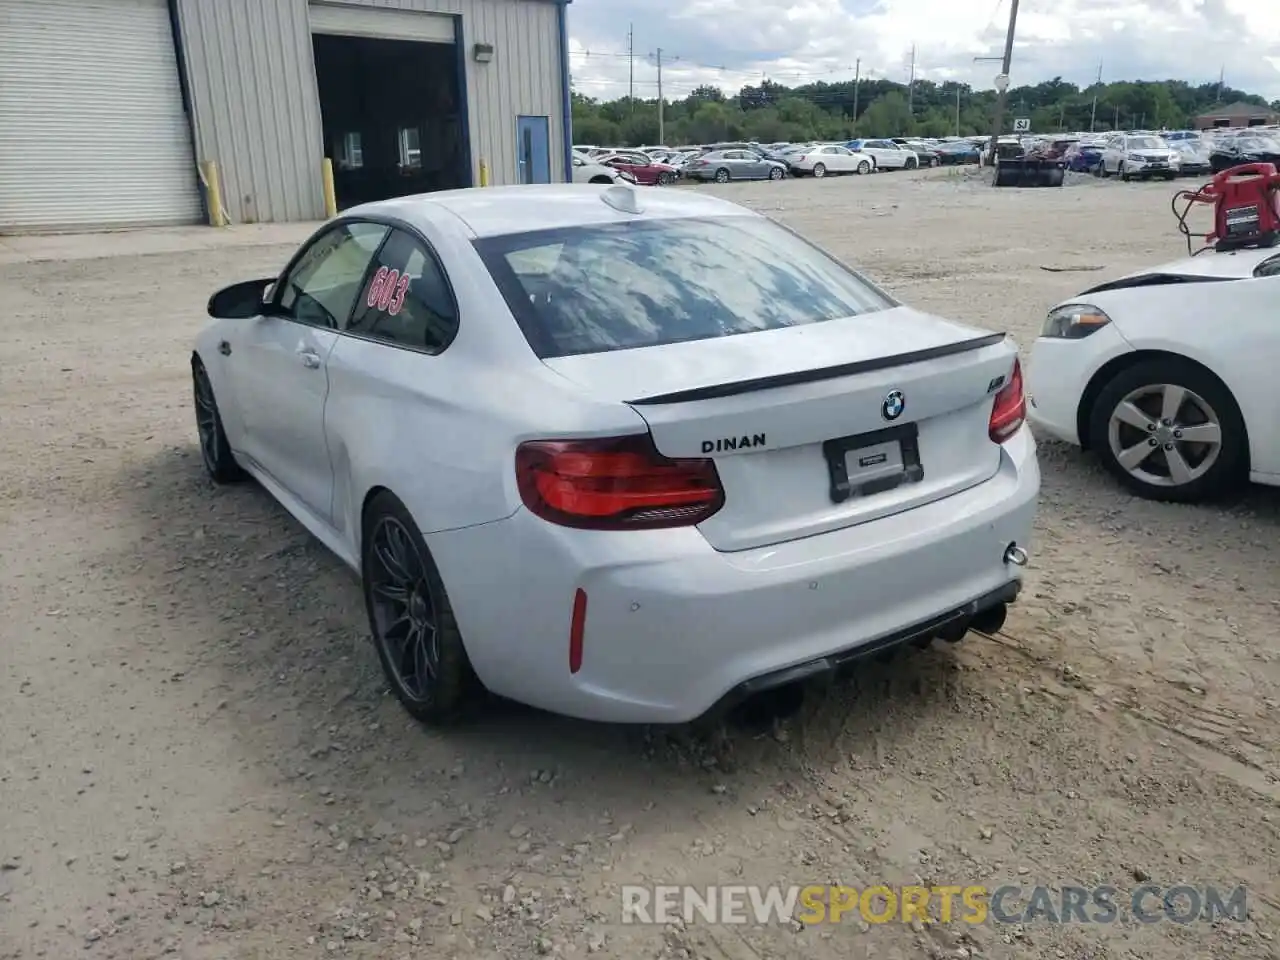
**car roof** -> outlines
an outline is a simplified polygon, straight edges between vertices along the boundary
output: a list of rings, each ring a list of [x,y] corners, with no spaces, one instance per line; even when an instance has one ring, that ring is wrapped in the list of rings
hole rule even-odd
[[[461,221],[474,237],[481,237],[628,221],[721,216],[760,216],[753,211],[733,202],[699,192],[650,187],[640,188],[583,184],[540,184],[532,185],[469,188],[408,196],[365,204],[345,212],[350,216],[390,216],[411,223]],[[633,189],[640,204],[640,214],[631,214],[617,210],[602,198],[606,190]]]

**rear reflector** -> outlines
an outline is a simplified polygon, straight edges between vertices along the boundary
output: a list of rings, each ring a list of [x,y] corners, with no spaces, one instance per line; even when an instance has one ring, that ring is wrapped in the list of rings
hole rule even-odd
[[[706,520],[723,506],[724,494],[712,459],[669,459],[658,452],[648,433],[620,437],[569,441],[537,441],[520,444],[515,457],[517,483],[523,503],[532,513],[549,522],[579,529],[612,530],[651,529],[690,526]]]
[[[572,674],[578,673],[581,669],[583,657],[583,647],[587,598],[585,591],[579,588],[575,593],[571,617],[569,640],[569,669]]]
[[[1025,422],[1026,414],[1026,401],[1020,363],[1016,357],[1010,380],[996,395],[989,421],[989,436],[995,443],[1003,443],[1012,437]]]

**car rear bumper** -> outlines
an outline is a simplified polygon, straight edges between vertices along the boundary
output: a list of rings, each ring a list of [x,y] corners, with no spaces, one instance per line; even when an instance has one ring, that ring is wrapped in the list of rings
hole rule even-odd
[[[522,510],[506,520],[429,537],[477,675],[492,692],[550,710],[595,721],[673,723],[688,722],[753,691],[836,667],[859,656],[954,627],[980,609],[1012,599],[1021,570],[1004,558],[1009,543],[1029,544],[1039,489],[1039,473],[1032,434],[1026,428],[1004,445],[999,471],[987,482],[926,506],[850,528],[752,550],[719,554],[695,528],[614,533],[571,530],[549,524]],[[581,671],[569,670],[570,629],[575,593],[581,588],[587,598]]]

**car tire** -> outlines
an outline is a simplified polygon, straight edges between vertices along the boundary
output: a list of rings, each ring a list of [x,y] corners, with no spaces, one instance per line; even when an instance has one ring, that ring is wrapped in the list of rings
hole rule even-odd
[[[210,379],[204,366],[198,359],[192,362],[193,396],[202,461],[207,474],[213,482],[221,485],[242,481],[248,476],[234,457],[228,442]]]
[[[1088,434],[1091,447],[1099,454],[1105,467],[1131,491],[1149,500],[1190,503],[1215,499],[1238,487],[1247,475],[1248,447],[1245,422],[1229,389],[1215,375],[1199,365],[1181,358],[1161,358],[1141,362],[1123,369],[1100,389],[1089,415]],[[1167,424],[1159,418],[1169,390],[1178,391],[1183,398]],[[1183,433],[1193,427],[1203,428],[1212,425],[1218,429],[1203,431],[1208,437],[1216,433],[1218,443],[1187,441]],[[1176,479],[1169,453],[1176,454],[1181,465],[1187,468],[1183,482]],[[1146,418],[1151,423],[1140,426],[1136,421]],[[1138,459],[1123,458],[1131,450]],[[1143,447],[1143,433],[1150,435]]]
[[[769,179],[776,181],[784,178],[784,172],[781,168],[771,167],[769,173]]]
[[[715,181],[718,183],[728,183],[731,178],[730,172],[725,168],[718,168],[715,173]]]
[[[865,160],[860,161],[856,169],[858,175],[869,175],[872,171],[872,166],[869,161]]]
[[[916,169],[918,165],[918,162],[916,158],[907,158],[904,164],[904,169],[909,170]]]
[[[658,176],[657,184],[665,186],[670,185],[674,180],[674,176],[668,172],[661,172]]]
[[[483,690],[470,664],[446,590],[419,528],[401,501],[388,491],[381,491],[368,503],[363,520],[361,571],[366,611],[374,645],[390,688],[407,712],[422,723],[441,724],[456,720],[466,707],[477,701]],[[413,657],[413,676],[406,672],[406,659]],[[391,636],[404,623],[404,638]]]
[[[616,181],[604,176],[595,176],[588,183],[595,185],[609,185],[614,183]]]
[[[823,178],[826,174],[826,169],[825,165],[821,163],[816,163],[811,174],[817,178]]]

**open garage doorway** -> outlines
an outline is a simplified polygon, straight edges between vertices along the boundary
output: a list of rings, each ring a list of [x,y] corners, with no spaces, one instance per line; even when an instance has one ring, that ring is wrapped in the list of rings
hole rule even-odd
[[[471,186],[470,161],[462,119],[461,72],[456,44],[322,34],[316,33],[313,41],[326,154],[332,161],[338,210],[366,202],[411,194]]]

